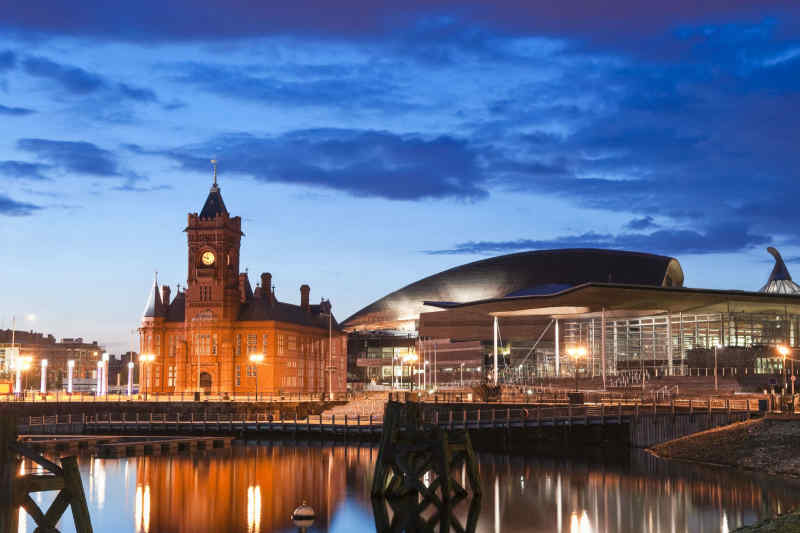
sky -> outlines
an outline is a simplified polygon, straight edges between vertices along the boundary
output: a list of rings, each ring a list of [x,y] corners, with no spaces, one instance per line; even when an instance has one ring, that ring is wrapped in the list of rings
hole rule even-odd
[[[470,261],[516,251],[570,247],[598,247],[666,254],[680,259],[688,286],[758,290],[773,265],[764,248],[776,245],[792,270],[800,268],[797,197],[800,192],[800,6],[797,2],[728,0],[653,2],[572,0],[523,2],[304,0],[289,3],[203,0],[160,2],[0,1],[0,329],[16,316],[18,328],[98,340],[114,352],[130,349],[154,276],[173,287],[186,282],[186,216],[201,209],[211,183],[211,158],[218,159],[221,191],[230,212],[243,218],[242,263],[254,284],[260,272],[271,271],[279,300],[299,302],[299,285],[309,283],[312,301],[329,297],[340,320],[385,294],[425,276]]]

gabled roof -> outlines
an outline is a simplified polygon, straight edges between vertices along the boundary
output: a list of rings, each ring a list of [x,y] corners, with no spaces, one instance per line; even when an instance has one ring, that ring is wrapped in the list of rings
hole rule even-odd
[[[222,214],[228,214],[228,212],[223,201],[220,190],[216,182],[210,189],[209,194],[201,211],[199,217],[202,219],[213,219]]]
[[[169,305],[167,310],[166,317],[167,322],[185,322],[185,293],[179,290],[173,300]]]
[[[152,289],[149,294],[146,306],[144,310],[143,317],[148,318],[153,318],[160,315],[162,308],[162,304],[157,279],[155,277]]]
[[[311,305],[309,311],[304,311],[301,306],[277,301],[270,303],[269,298],[250,298],[241,306],[237,321],[268,321],[272,320],[327,329],[329,324],[327,315],[320,305]],[[341,331],[338,322],[332,316],[332,330]]]

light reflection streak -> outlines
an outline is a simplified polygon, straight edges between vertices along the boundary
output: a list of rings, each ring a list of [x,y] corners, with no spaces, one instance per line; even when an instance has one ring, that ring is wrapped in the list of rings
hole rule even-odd
[[[500,506],[499,483],[499,476],[496,475],[494,482],[494,529],[495,533],[500,533]]]
[[[96,482],[94,485],[94,496],[97,502],[98,509],[102,510],[104,508],[106,487],[106,476],[105,465],[101,459],[95,459],[95,474],[91,477],[96,478]]]
[[[260,533],[261,515],[261,495],[260,486],[256,485],[257,486],[249,486],[247,490],[247,515],[248,533]]]
[[[18,526],[18,530],[17,528],[18,533],[27,533],[27,515],[23,507],[21,506],[19,507]]]
[[[136,533],[149,533],[150,517],[150,486],[146,485],[143,489],[142,485],[137,485],[135,498],[134,519]]]

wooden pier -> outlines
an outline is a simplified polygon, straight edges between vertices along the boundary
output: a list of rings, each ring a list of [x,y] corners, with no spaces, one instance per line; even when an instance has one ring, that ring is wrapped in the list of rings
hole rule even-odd
[[[756,403],[749,400],[673,401],[631,404],[567,405],[438,404],[428,403],[420,404],[423,423],[437,426],[447,430],[469,430],[474,436],[498,430],[526,431],[532,429],[627,425],[630,431],[630,444],[637,447],[648,446],[661,439],[675,438],[748,418],[758,413]],[[17,424],[21,435],[129,435],[210,436],[287,435],[300,438],[339,438],[357,440],[377,440],[382,430],[383,415],[337,415],[283,416],[281,412],[250,412],[248,416],[234,414],[188,414],[152,411],[145,415],[108,412],[20,417]]]
[[[144,437],[89,435],[40,436],[28,435],[20,439],[30,448],[49,455],[56,455],[62,453],[78,453],[83,452],[102,457],[118,457],[148,455],[160,455],[185,451],[192,452],[198,450],[204,450],[230,447],[234,438],[229,436],[193,436],[185,437],[163,436],[148,436]]]

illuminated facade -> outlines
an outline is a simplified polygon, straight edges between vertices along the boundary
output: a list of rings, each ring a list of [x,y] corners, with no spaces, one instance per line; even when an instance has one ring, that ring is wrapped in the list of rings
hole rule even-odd
[[[169,286],[159,287],[155,280],[145,311],[140,330],[140,354],[153,355],[151,363],[140,357],[140,390],[162,393],[201,391],[208,393],[254,394],[342,392],[345,388],[346,338],[332,315],[329,300],[313,306],[309,303],[310,286],[300,286],[300,306],[277,301],[270,273],[262,273],[256,290],[252,289],[247,273],[239,273],[241,217],[230,217],[222,198],[216,179],[201,212],[188,214],[187,237],[187,288],[178,291],[173,300]]]

